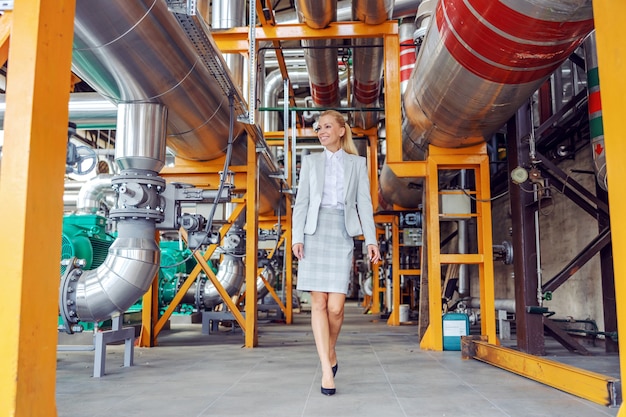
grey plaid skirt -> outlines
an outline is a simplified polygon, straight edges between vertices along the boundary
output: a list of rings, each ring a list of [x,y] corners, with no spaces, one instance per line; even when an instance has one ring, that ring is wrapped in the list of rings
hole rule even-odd
[[[354,240],[348,234],[345,228],[344,214],[343,210],[320,208],[316,232],[312,235],[304,234],[304,258],[298,262],[297,279],[297,290],[342,293],[347,294],[353,258]]]

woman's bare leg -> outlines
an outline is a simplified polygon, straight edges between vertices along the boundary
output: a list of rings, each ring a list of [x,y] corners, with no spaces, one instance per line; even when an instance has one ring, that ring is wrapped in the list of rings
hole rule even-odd
[[[339,293],[330,293],[328,296],[328,303],[327,303],[329,327],[329,358],[331,366],[337,365],[337,358],[335,348],[342,325],[344,317],[345,294]]]
[[[329,298],[329,293],[311,291],[311,324],[316,346],[320,360],[322,369],[322,387],[327,388],[335,388],[332,372],[332,366],[330,362],[330,330],[328,304]]]

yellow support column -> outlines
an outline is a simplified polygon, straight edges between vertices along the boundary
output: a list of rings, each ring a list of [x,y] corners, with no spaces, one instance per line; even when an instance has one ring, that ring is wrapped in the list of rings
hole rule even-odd
[[[258,157],[254,140],[249,136],[247,148],[247,158],[248,170],[246,178],[247,184],[246,217],[246,252],[245,265],[246,269],[245,318],[245,345],[248,349],[258,345],[257,325],[257,275],[258,263],[257,259],[258,243],[258,197],[259,193],[258,186]]]
[[[427,247],[426,261],[428,270],[427,274],[428,282],[429,316],[429,325],[420,342],[420,348],[430,350],[443,350],[442,311],[441,284],[441,265],[440,242],[439,207],[438,180],[438,168],[437,163],[432,161],[429,157],[426,169],[424,207],[423,211],[425,224],[424,232],[426,237]]]
[[[626,195],[620,191],[620,181],[626,177],[626,166],[623,161],[626,156],[626,143],[623,139],[624,124],[623,119],[623,112],[626,107],[626,85],[622,76],[626,70],[626,47],[621,40],[626,12],[626,3],[622,1],[606,0],[594,0],[593,7],[596,32],[599,77],[602,88],[602,98],[604,133],[606,152],[613,253],[618,254],[626,252],[626,226],[622,224],[624,220],[623,214],[626,210]],[[615,256],[614,263],[615,287],[619,334],[626,334],[626,279],[626,264],[620,256]],[[626,368],[626,344],[623,340],[619,345],[620,368],[623,379]],[[618,417],[626,417],[626,408],[622,405],[617,413]],[[622,398],[625,392],[622,385]]]
[[[486,146],[481,146],[480,163],[475,171],[476,185],[477,242],[478,248],[478,253],[483,255],[483,261],[478,264],[479,274],[481,325],[481,335],[487,335],[489,344],[500,344],[497,338],[495,310],[495,284],[493,258],[493,239],[492,224],[489,158],[487,154]]]
[[[392,288],[387,288],[386,291],[392,291],[392,305],[387,307],[392,308],[387,324],[393,326],[400,326],[399,314],[400,296],[401,292],[400,277],[400,258],[399,254],[400,250],[399,237],[399,220],[398,216],[394,216],[392,224]]]
[[[64,161],[66,152],[71,52],[75,1],[20,0],[15,2],[9,56],[10,63],[0,188],[0,226],[5,237],[1,242],[0,260],[5,296],[0,306],[0,416],[56,416],[55,394],[58,297],[61,248],[59,242],[62,230]]]

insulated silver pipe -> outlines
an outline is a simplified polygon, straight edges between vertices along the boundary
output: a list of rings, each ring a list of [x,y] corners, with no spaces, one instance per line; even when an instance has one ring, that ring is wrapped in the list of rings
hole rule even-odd
[[[146,292],[153,280],[158,270],[160,261],[160,250],[155,241],[155,230],[154,221],[141,219],[123,220],[118,222],[118,236],[109,249],[107,258],[103,264],[95,270],[85,271],[78,279],[75,290],[75,308],[76,316],[82,321],[90,322],[99,321],[124,312]]]
[[[110,179],[118,195],[117,205],[110,212],[110,217],[117,220],[118,237],[108,250],[107,258],[97,269],[85,271],[75,268],[67,268],[61,282],[59,306],[67,331],[71,332],[72,325],[82,321],[92,322],[102,320],[123,313],[147,291],[160,265],[160,249],[155,241],[156,221],[163,218],[162,202],[159,194],[165,187],[165,181],[158,176],[158,171],[164,166],[167,110],[165,106],[155,103],[140,103],[134,104],[122,103],[119,107],[117,126],[118,130],[116,152],[116,162],[122,170],[121,174]]]
[[[209,35],[202,33],[196,41],[197,46],[203,46],[202,42],[207,41],[206,60],[200,57],[197,49],[164,0],[77,0],[74,32],[73,71],[103,96],[115,103],[148,102],[160,102],[168,108],[168,146],[179,157],[192,160],[211,160],[222,156],[227,148],[230,116],[228,99],[222,89],[219,81],[224,77],[230,77],[222,58]],[[244,130],[242,123],[236,123],[234,136],[239,137]],[[205,63],[212,60],[219,63],[222,67],[211,68]]]
[[[86,182],[80,189],[76,202],[76,208],[78,212],[87,213],[91,214],[96,212],[100,209],[100,205],[104,202],[110,207],[113,207],[115,192],[111,187],[111,181],[113,176],[109,174],[101,174],[96,177]]]
[[[314,102],[317,107],[337,107],[340,103],[340,98],[338,92],[338,56],[334,40],[305,40],[301,41],[304,51],[304,55],[309,73],[311,93]],[[337,0],[298,0],[295,4],[299,21],[314,29],[324,28],[337,19]]]
[[[354,107],[365,109],[378,107],[384,58],[383,38],[358,38],[353,41],[355,46],[353,58],[354,76],[353,103]],[[353,19],[374,25],[382,23],[391,18],[394,4],[392,0],[353,0],[352,7]],[[377,126],[379,116],[377,112],[366,111],[362,112],[355,112],[353,117],[355,126],[367,129]]]
[[[245,267],[243,262],[240,257],[225,255],[223,260],[220,264],[216,276],[222,286],[231,297],[239,293],[245,278]],[[207,308],[211,308],[224,302],[217,289],[209,279],[204,282],[204,286],[200,290],[202,307]]]
[[[403,131],[403,153],[407,160],[422,160],[428,145],[456,148],[481,143],[508,120],[521,105],[580,44],[593,27],[592,0],[574,0],[565,2],[525,0],[480,3],[471,9],[464,0],[438,2],[418,57],[414,71],[403,97],[404,110]],[[410,208],[417,208],[422,200],[416,200]],[[483,39],[492,39],[488,44]]]

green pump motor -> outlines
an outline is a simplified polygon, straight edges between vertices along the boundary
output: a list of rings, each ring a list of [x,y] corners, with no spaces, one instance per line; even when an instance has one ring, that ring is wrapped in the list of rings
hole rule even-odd
[[[108,250],[116,238],[106,232],[106,218],[95,214],[70,214],[64,216],[63,221],[62,244],[62,252],[61,259],[67,259],[74,257],[86,260],[85,270],[94,269],[101,265],[105,260],[108,254]],[[61,266],[61,276],[65,271],[65,266]]]

